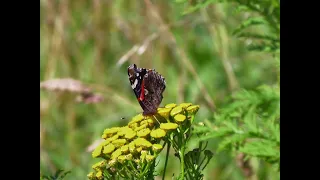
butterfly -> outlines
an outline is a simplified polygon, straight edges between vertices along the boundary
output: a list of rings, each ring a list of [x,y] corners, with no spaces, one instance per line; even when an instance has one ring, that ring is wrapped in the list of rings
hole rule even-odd
[[[166,87],[166,85],[165,78],[160,74],[153,69],[139,68],[135,65],[137,64],[133,64],[128,67],[128,74],[130,83],[134,93],[140,105],[143,110],[143,115],[153,115],[157,113],[157,109],[159,106],[163,98],[163,93]]]

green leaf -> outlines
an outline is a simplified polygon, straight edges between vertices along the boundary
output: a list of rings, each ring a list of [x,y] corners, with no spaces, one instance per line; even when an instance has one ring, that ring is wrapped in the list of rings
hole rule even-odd
[[[232,134],[233,134],[233,130],[225,127],[222,127],[217,130],[214,130],[210,133],[204,136],[199,137],[197,140],[200,141],[206,141],[206,140],[220,137],[225,136]]]
[[[262,40],[266,40],[271,41],[280,42],[280,38],[279,40],[277,37],[269,35],[264,35],[255,33],[245,32],[241,32],[243,33],[239,33],[238,32],[237,37],[242,38],[252,38]]]
[[[40,179],[51,180],[55,180],[62,179],[68,174],[72,172],[70,171],[65,171],[61,169],[60,169],[56,171],[55,174],[50,176],[46,175],[42,175],[40,178]]]
[[[273,52],[276,53],[280,52],[280,47],[278,47],[274,45],[263,43],[259,44],[252,44],[248,46],[248,50],[251,51],[269,52]]]
[[[259,157],[273,157],[277,158],[280,157],[280,151],[278,147],[276,142],[268,140],[262,139],[260,139],[255,141],[249,142],[247,142],[244,146],[239,148],[239,151],[252,156]]]
[[[65,170],[60,169],[58,170],[57,170],[54,176],[55,178],[59,177],[59,175]]]
[[[221,142],[220,142],[218,147],[217,152],[220,152],[225,149],[230,145],[235,143],[239,143],[243,142],[246,138],[250,136],[249,134],[235,134],[229,137],[227,137]]]
[[[271,132],[271,134],[279,145],[280,143],[280,125],[278,124],[271,124],[269,128]]]
[[[212,128],[205,126],[194,126],[193,133],[199,134],[200,133],[206,133],[212,131]]]
[[[233,31],[233,35],[236,35],[241,32],[245,29],[246,29],[251,26],[253,26],[267,24],[267,23],[264,18],[260,17],[251,17],[241,23],[240,26]]]
[[[44,175],[40,177],[41,179],[42,180],[42,179],[45,180],[51,180],[52,178],[53,177],[46,175]]]
[[[247,6],[243,5],[238,5],[240,6],[237,6],[235,10],[234,9],[233,14],[237,14],[241,12],[245,12],[249,11],[249,8]]]
[[[62,179],[68,174],[72,172],[70,171],[65,171],[61,176],[60,174],[60,178]]]
[[[226,121],[222,123],[228,128],[229,129],[230,129],[235,133],[244,133],[242,131],[238,130],[238,127],[236,125],[229,121]]]
[[[239,106],[243,106],[244,103],[248,104],[247,103],[249,102],[243,101],[244,100],[246,100],[254,103],[251,104],[255,104],[259,99],[259,98],[255,92],[253,91],[248,91],[243,89],[243,90],[240,91],[234,95],[233,96],[234,99],[236,100],[243,100],[241,101],[237,102],[239,103]],[[241,103],[243,104],[240,104]]]
[[[245,125],[248,129],[246,130],[253,132],[258,132],[258,128],[256,122],[256,116],[255,112],[256,108],[257,107],[254,106],[250,107],[247,113],[244,117],[244,121]]]

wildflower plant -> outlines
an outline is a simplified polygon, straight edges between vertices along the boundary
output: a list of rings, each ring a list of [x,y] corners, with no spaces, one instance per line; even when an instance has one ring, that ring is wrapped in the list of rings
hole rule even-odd
[[[92,180],[111,179],[115,178],[132,179],[154,179],[155,173],[156,159],[166,145],[167,147],[163,179],[165,174],[170,148],[173,147],[175,154],[180,160],[180,173],[177,179],[203,179],[203,174],[201,173],[213,155],[210,150],[205,150],[205,146],[203,142],[199,143],[199,147],[186,153],[186,146],[192,135],[193,124],[195,116],[199,109],[199,105],[193,105],[190,103],[183,103],[178,105],[173,103],[157,109],[157,115],[149,116],[144,116],[141,114],[135,115],[126,126],[109,128],[104,130],[102,137],[104,140],[92,153],[92,158],[101,158],[102,160],[92,166],[93,172],[88,173],[88,178]]]
[[[68,174],[72,172],[70,171],[66,171],[62,169],[60,169],[56,171],[54,175],[41,175],[40,173],[40,180],[61,180],[65,178],[67,174],[68,176]]]

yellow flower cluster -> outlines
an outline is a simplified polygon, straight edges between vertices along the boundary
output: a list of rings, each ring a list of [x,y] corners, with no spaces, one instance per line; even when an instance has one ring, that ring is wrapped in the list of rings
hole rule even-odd
[[[127,126],[105,129],[101,138],[105,139],[92,153],[92,158],[102,158],[105,159],[93,165],[92,167],[95,172],[88,173],[88,178],[93,180],[102,179],[106,176],[112,176],[116,174],[125,175],[129,173],[133,173],[132,176],[139,177],[139,172],[143,172],[142,177],[147,172],[149,167],[164,147],[159,143],[170,133],[174,133],[179,126],[186,125],[191,125],[194,114],[199,110],[199,105],[193,105],[190,103],[184,103],[177,105],[172,103],[158,109],[157,114],[153,116],[144,116],[141,114],[136,115],[128,124]],[[127,172],[129,168],[133,172]]]

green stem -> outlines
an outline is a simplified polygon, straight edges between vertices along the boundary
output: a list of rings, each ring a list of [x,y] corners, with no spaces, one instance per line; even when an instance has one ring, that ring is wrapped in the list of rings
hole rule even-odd
[[[152,163],[148,162],[147,165],[140,169],[143,169],[142,174],[141,172],[142,178],[149,170],[149,174],[151,172],[150,168],[151,164]],[[151,168],[152,168],[152,167],[151,166]]]
[[[190,161],[190,157],[189,157],[185,159],[186,161],[186,163],[185,163],[187,171],[186,170],[187,174],[188,176],[189,174],[189,178],[185,178],[188,179],[194,179],[192,178],[193,176],[192,174],[191,176],[189,169],[193,168],[192,169],[192,172],[196,171],[195,170],[193,165]]]
[[[111,179],[110,176],[111,175],[107,172],[106,171],[105,176],[108,178],[106,179]]]
[[[182,145],[179,155],[180,153],[180,162],[181,174],[180,179],[183,180],[184,180],[184,173],[185,175],[184,171],[185,167],[184,169],[184,158],[185,148],[185,144],[182,143]]]
[[[166,158],[165,161],[164,170],[162,178],[162,180],[164,180],[166,171],[167,164],[168,160],[169,152],[171,145],[170,141],[167,146]]]
[[[198,165],[199,165],[200,157],[202,150],[202,142],[200,142],[199,145],[199,151],[201,151],[197,154],[196,163]]]
[[[151,162],[152,163],[149,162],[146,168],[148,171],[147,170],[148,174],[141,176],[144,177],[144,179],[150,180],[154,180],[154,178],[153,174],[155,165],[155,161]],[[145,174],[145,173],[146,172],[142,173]]]
[[[135,174],[134,172],[133,174],[134,170],[132,171],[126,166],[123,167],[128,171],[126,172],[130,172],[129,173],[133,179],[133,176],[135,176]]]

